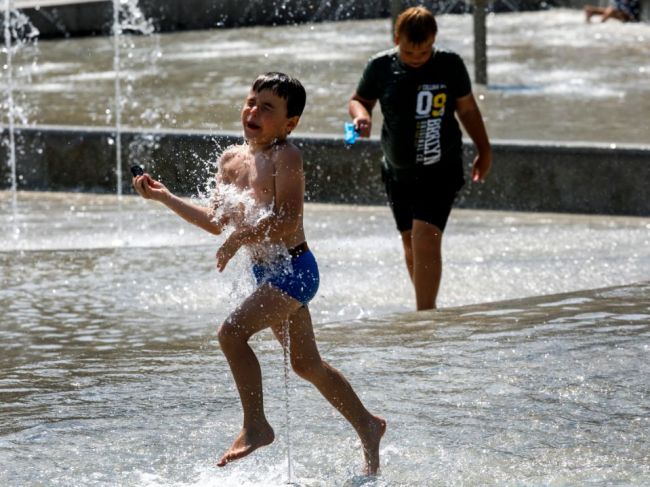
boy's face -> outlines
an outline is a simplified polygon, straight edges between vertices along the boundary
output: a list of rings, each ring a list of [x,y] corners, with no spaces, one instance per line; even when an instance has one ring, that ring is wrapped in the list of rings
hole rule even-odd
[[[430,58],[432,54],[432,46],[435,40],[435,35],[431,35],[427,40],[422,43],[416,44],[410,42],[407,38],[396,36],[395,40],[395,44],[399,46],[399,59],[406,65],[413,68],[418,68],[425,64]]]
[[[265,89],[258,92],[251,91],[246,99],[241,113],[241,117],[245,138],[250,141],[260,144],[272,143],[276,139],[285,138],[296,126],[300,117],[296,116],[289,118],[287,116],[287,104],[286,100],[278,96],[271,89]]]

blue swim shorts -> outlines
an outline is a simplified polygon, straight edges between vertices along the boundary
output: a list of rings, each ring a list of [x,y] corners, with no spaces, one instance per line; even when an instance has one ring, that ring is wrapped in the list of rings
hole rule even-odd
[[[258,286],[268,283],[305,305],[314,298],[319,286],[319,273],[317,263],[314,256],[305,243],[289,250],[290,257],[288,261],[265,263],[255,263],[252,269]]]

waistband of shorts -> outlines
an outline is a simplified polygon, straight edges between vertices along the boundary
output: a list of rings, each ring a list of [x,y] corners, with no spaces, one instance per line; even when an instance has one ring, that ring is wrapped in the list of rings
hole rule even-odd
[[[295,259],[306,253],[310,251],[310,250],[306,242],[303,242],[293,247],[287,249],[287,253],[291,259]],[[254,266],[262,266],[262,267],[275,265],[277,259],[282,259],[285,254],[281,253],[278,253],[275,258],[271,257],[270,259],[259,259],[253,258],[252,262]]]
[[[310,250],[306,242],[306,241],[303,242],[287,250],[288,253],[291,257],[296,258]]]

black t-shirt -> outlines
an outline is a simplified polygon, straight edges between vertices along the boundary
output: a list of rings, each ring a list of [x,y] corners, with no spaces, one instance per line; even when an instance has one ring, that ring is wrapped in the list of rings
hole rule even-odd
[[[455,116],[456,99],[471,94],[471,81],[461,57],[452,52],[435,50],[432,56],[423,66],[416,68],[408,67],[400,61],[397,47],[374,55],[366,66],[356,91],[361,98],[369,100],[379,100],[384,118],[381,137],[381,143],[387,168],[397,179],[408,178],[418,171],[424,170],[459,178],[462,185],[462,134]]]

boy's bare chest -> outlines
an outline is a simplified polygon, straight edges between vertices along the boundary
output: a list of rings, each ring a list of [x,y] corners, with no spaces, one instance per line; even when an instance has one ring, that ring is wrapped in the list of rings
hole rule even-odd
[[[240,157],[235,157],[223,166],[223,181],[228,184],[233,184],[241,190],[252,190],[259,202],[269,202],[273,199],[274,179],[274,163],[268,158]]]

